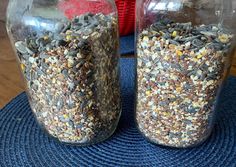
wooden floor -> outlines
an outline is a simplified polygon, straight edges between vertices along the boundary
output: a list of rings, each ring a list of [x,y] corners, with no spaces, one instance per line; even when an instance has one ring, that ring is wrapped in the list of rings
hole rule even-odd
[[[16,60],[14,56],[14,53],[10,45],[9,39],[8,39],[6,35],[5,26],[3,22],[0,22],[0,108],[2,107],[11,100],[11,99],[24,90],[24,87],[21,80],[19,70],[18,71]]]
[[[4,22],[0,20],[0,109],[7,104],[10,100],[16,96],[21,92],[24,91],[24,88],[17,65],[13,50],[12,49],[10,45],[10,43],[6,33]],[[236,55],[235,58],[235,62],[231,70],[231,75],[235,75],[236,77]]]

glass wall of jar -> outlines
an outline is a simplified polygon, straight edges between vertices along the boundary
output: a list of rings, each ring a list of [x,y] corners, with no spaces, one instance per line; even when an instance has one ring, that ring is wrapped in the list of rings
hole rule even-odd
[[[232,55],[235,45],[236,18],[235,11],[235,1],[229,0],[138,0],[136,4],[136,31],[137,53],[137,91],[136,114],[136,120],[138,128],[143,135],[149,140],[154,143],[166,146],[181,148],[196,146],[206,140],[211,133],[217,109],[217,101],[221,88],[230,68]]]
[[[23,2],[20,0],[10,0],[7,15],[7,30],[13,46],[14,46],[22,73],[28,88],[27,92],[32,110],[39,124],[52,136],[62,142],[80,145],[86,145],[96,143],[104,140],[111,136],[115,130],[120,116],[121,108],[119,81],[119,56],[118,19],[116,6],[112,0],[27,0]]]

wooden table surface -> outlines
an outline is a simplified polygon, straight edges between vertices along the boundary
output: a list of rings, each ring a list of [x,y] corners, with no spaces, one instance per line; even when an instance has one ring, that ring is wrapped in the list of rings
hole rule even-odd
[[[11,46],[10,47],[10,42],[7,36],[7,34],[5,28],[5,24],[3,20],[2,21],[0,16],[0,109],[6,105],[9,101],[20,93],[25,90],[25,88],[22,79],[21,80],[19,69],[17,65],[13,50]],[[234,63],[231,70],[231,75],[235,75],[236,77],[236,55],[235,58]]]
[[[0,25],[0,108],[1,108],[13,98],[21,92],[24,91],[24,88],[17,65],[14,53],[10,44],[10,42],[8,38],[7,37],[4,23],[1,20]]]

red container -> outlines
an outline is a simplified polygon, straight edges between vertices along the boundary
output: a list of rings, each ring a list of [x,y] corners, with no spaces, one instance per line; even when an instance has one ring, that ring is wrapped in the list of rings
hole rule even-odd
[[[134,32],[134,27],[135,21],[134,23],[135,17],[135,0],[116,0],[117,10],[118,8],[119,22],[120,34],[121,36],[129,34]],[[88,12],[88,8],[90,12],[92,8],[95,14],[98,11],[103,11],[103,13],[107,13],[105,12],[110,10],[108,9],[103,9],[101,10],[102,5],[101,5],[103,0],[99,0],[97,4],[94,3],[94,1],[90,4],[92,5],[88,5],[87,8],[84,8],[83,2],[85,2],[88,4],[87,0],[69,0],[65,1],[62,1],[59,5],[59,9],[63,10],[65,14],[68,18],[73,18],[74,15],[77,15]],[[77,10],[71,10],[71,9],[70,5],[77,6]]]
[[[126,35],[134,32],[135,18],[135,0],[117,0],[115,1],[117,6],[119,18],[120,33],[121,37],[122,35]]]

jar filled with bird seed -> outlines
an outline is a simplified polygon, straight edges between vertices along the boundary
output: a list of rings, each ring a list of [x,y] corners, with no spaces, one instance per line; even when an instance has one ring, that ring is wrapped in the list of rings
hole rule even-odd
[[[208,138],[212,131],[217,110],[217,103],[221,88],[228,73],[231,64],[231,60],[235,45],[235,36],[236,26],[235,1],[231,0],[224,1],[222,0],[138,0],[136,4],[137,22],[136,26],[137,58],[137,75],[136,120],[139,131],[150,141],[156,144],[167,146],[180,148],[193,147],[200,144]]]
[[[7,15],[7,27],[8,33],[15,50],[24,79],[28,89],[27,93],[32,110],[38,122],[49,135],[62,142],[79,145],[87,145],[100,142],[111,136],[115,130],[120,116],[121,108],[119,81],[119,54],[118,50],[119,46],[117,9],[113,0],[27,0],[23,3],[19,0],[10,0]]]

